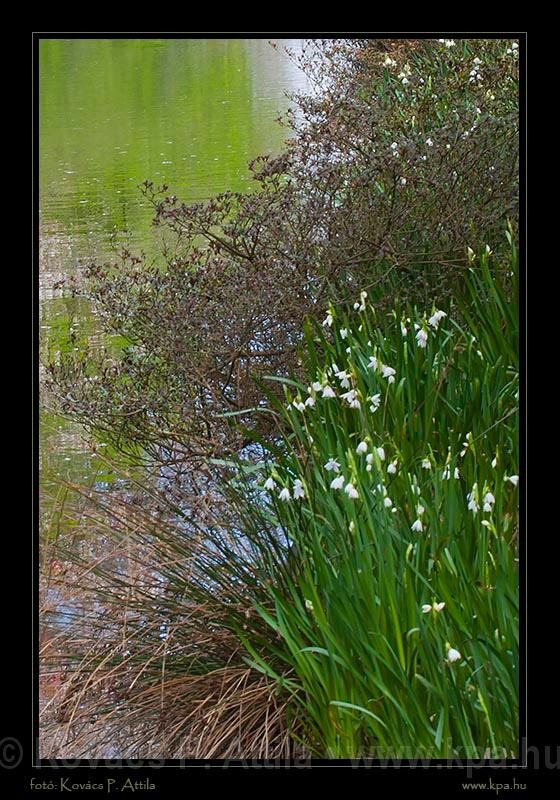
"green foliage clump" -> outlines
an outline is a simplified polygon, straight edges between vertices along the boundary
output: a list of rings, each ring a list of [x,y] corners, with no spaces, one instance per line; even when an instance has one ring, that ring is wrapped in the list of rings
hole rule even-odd
[[[471,265],[467,297],[443,310],[394,309],[383,334],[363,293],[350,317],[331,306],[323,327],[312,324],[307,331],[305,372],[310,385],[286,382],[287,405],[277,404],[288,431],[267,469],[271,516],[268,522],[255,502],[252,514],[256,527],[269,525],[282,531],[289,553],[268,589],[269,599],[257,609],[280,641],[268,652],[257,651],[246,638],[255,666],[292,693],[306,732],[306,745],[319,754],[337,758],[398,752],[402,756],[479,757],[485,752],[511,756],[517,745],[518,693],[517,511],[518,497],[518,369],[516,299],[517,263],[514,251],[501,278],[492,278],[492,258],[486,253]]]

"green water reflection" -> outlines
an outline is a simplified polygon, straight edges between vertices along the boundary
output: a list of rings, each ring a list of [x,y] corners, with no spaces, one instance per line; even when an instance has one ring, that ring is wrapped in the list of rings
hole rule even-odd
[[[262,153],[281,151],[287,132],[274,119],[289,105],[284,93],[304,87],[303,76],[281,49],[285,44],[298,52],[302,40],[277,40],[279,48],[274,50],[265,39],[98,39],[43,39],[39,45],[40,115],[40,232],[41,352],[43,357],[68,335],[70,326],[82,324],[90,311],[80,306],[69,307],[56,285],[59,280],[91,260],[110,257],[112,243],[128,242],[150,255],[157,254],[159,233],[151,227],[151,213],[137,187],[146,178],[165,184],[184,201],[199,201],[225,189],[241,190],[248,185],[247,161]],[[57,475],[82,482],[92,479],[96,471],[75,427],[51,413],[42,414],[41,467],[44,484]]]

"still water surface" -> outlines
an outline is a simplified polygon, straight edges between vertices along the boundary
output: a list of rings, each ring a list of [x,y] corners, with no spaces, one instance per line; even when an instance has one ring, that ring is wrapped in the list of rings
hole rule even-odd
[[[275,120],[290,104],[284,93],[305,88],[305,77],[283,51],[285,46],[298,53],[303,40],[276,40],[278,49],[261,39],[103,39],[99,40],[41,39],[39,55],[40,192],[40,318],[41,352],[44,357],[73,324],[79,325],[89,310],[62,296],[55,283],[92,260],[110,258],[113,246],[126,244],[155,256],[161,232],[151,227],[151,213],[137,186],[146,179],[165,184],[183,201],[200,201],[220,191],[244,189],[248,184],[247,161],[263,153],[279,152],[288,133]],[[57,475],[78,482],[109,480],[82,444],[79,429],[48,411],[42,412],[40,462],[43,485],[49,485]]]

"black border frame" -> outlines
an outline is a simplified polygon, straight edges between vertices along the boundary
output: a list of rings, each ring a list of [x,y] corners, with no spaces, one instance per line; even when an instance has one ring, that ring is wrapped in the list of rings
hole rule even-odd
[[[40,759],[38,755],[38,608],[36,589],[38,585],[38,526],[39,440],[38,431],[39,391],[37,373],[39,357],[39,305],[38,296],[39,274],[38,256],[39,230],[38,192],[39,180],[38,170],[40,145],[38,112],[39,98],[39,41],[46,38],[186,38],[176,32],[108,33],[33,32],[32,36],[33,56],[33,243],[32,321],[33,399],[33,539],[31,551],[33,589],[32,610],[33,617],[32,666],[32,725],[30,750],[21,744],[20,765],[38,782],[44,778],[37,773],[48,769],[46,780],[58,781],[51,769],[60,769],[67,777],[70,768],[70,783],[82,780],[82,769],[95,770],[90,780],[96,783],[114,775],[114,769],[155,770],[153,782],[162,780],[161,768],[301,768],[331,767],[380,769],[394,777],[394,770],[406,771],[414,776],[424,773],[455,773],[457,785],[474,771],[474,782],[481,782],[487,770],[500,770],[489,774],[495,776],[503,770],[531,768],[529,756],[535,749],[528,745],[527,708],[527,616],[524,602],[527,598],[527,562],[526,439],[527,323],[526,300],[527,296],[526,181],[526,79],[527,34],[523,32],[342,32],[296,33],[305,38],[367,37],[386,38],[514,38],[520,41],[520,176],[521,184],[520,217],[520,247],[521,283],[525,296],[521,303],[520,446],[521,465],[520,496],[520,564],[520,652],[520,757],[496,763],[489,761],[466,761],[458,765],[452,760],[432,759],[427,762],[404,760],[392,766],[382,761],[357,765],[355,760],[336,760],[313,759],[303,762],[250,760],[246,761],[198,760],[173,761],[169,760],[121,761],[78,759],[71,761],[56,759]],[[188,32],[191,38],[202,38],[203,34],[211,34],[208,38],[237,37],[264,38],[292,38],[295,32]],[[9,741],[29,742],[29,729],[20,737],[9,737]],[[20,709],[20,721],[25,727],[24,712]],[[516,775],[519,783],[523,781],[523,775]],[[2,747],[8,739],[0,741]],[[543,755],[540,749],[535,755]]]

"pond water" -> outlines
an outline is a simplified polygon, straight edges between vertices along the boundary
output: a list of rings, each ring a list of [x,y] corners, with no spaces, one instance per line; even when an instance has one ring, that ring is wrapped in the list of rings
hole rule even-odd
[[[151,211],[137,187],[145,179],[166,184],[183,202],[199,201],[223,190],[241,190],[248,185],[247,161],[263,153],[280,152],[288,132],[275,121],[290,104],[284,93],[306,87],[304,76],[283,49],[299,52],[304,40],[275,40],[276,49],[265,39],[42,39],[39,44],[40,214],[40,334],[42,358],[47,355],[74,324],[80,324],[90,311],[61,295],[56,283],[88,262],[110,258],[113,247],[125,245],[156,255],[160,233],[151,226]],[[43,486],[51,484],[59,476],[78,482],[112,480],[112,475],[101,472],[83,443],[79,429],[45,408],[41,413],[40,465]]]

